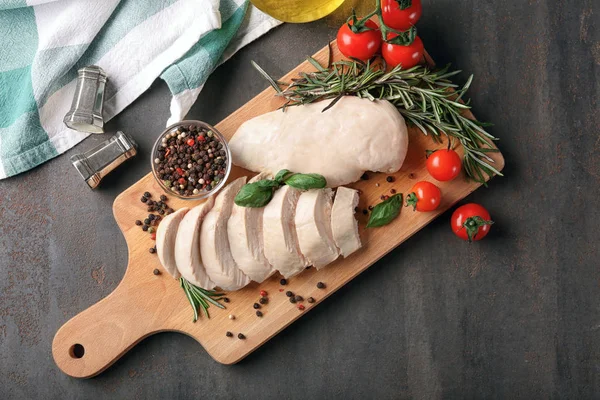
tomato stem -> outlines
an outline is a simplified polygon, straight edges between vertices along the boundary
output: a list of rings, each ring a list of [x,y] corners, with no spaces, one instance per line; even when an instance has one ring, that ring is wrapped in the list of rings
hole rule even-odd
[[[466,219],[461,228],[462,229],[466,229],[468,240],[471,243],[476,237],[481,227],[487,225],[493,225],[494,221],[484,219],[479,216],[474,216]]]
[[[416,211],[417,203],[418,200],[415,192],[410,192],[406,197],[406,207],[412,206],[413,207],[413,211]]]

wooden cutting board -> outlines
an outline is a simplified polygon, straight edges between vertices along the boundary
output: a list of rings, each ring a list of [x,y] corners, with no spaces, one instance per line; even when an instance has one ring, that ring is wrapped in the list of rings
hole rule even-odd
[[[443,196],[441,205],[435,212],[420,213],[404,207],[399,218],[386,227],[366,230],[367,217],[361,211],[368,206],[377,204],[382,194],[390,194],[390,189],[406,194],[416,181],[431,180],[425,166],[425,149],[440,148],[416,128],[409,128],[409,154],[401,170],[393,175],[396,181],[388,183],[385,174],[369,173],[369,179],[349,185],[362,191],[358,217],[363,248],[345,260],[341,258],[321,271],[310,269],[289,280],[288,286],[280,286],[278,274],[261,284],[253,283],[240,291],[228,293],[230,300],[226,310],[210,307],[211,318],[201,317],[196,323],[192,322],[193,312],[178,282],[163,270],[156,255],[147,250],[155,244],[146,233],[133,223],[136,219],[144,219],[148,213],[145,205],[139,201],[142,193],[148,191],[158,196],[162,191],[150,173],[116,197],[113,207],[114,216],[128,243],[129,261],[123,280],[110,295],[74,317],[62,326],[55,335],[52,348],[54,359],[61,370],[68,375],[81,378],[91,377],[103,371],[136,344],[149,335],[165,331],[177,331],[195,338],[215,360],[224,364],[236,363],[245,357],[403,242],[453,205],[478,188],[480,184],[466,180],[461,176],[451,182],[439,183]],[[274,96],[274,89],[268,88],[218,124],[216,128],[229,140],[241,123],[253,117],[277,109],[284,101]],[[316,302],[312,304],[304,301],[305,311],[300,311],[295,304],[291,304],[281,289],[290,290],[306,298],[313,296]],[[263,318],[256,317],[252,304],[258,301],[261,288],[269,293],[269,304],[262,306]],[[308,62],[304,62],[286,75],[283,80],[288,81],[302,71],[315,70]],[[193,206],[197,203],[173,198],[168,200],[171,207]],[[329,54],[326,46],[313,57],[326,65]],[[229,179],[232,180],[242,175],[253,175],[248,171],[234,167]],[[501,171],[505,161],[500,153],[494,153],[496,168]],[[333,60],[342,58],[333,45]],[[321,281],[326,284],[326,289],[317,289],[316,284]],[[246,340],[237,339],[237,333],[244,333]],[[163,272],[159,275],[152,274],[155,267]],[[226,331],[234,332],[234,338],[226,337]],[[227,317],[231,314],[236,317],[232,320]]]

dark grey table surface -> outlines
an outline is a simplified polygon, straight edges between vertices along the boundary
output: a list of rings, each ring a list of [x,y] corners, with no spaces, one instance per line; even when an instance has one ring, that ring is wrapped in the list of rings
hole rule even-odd
[[[104,373],[90,380],[71,379],[57,369],[51,355],[51,341],[58,328],[72,316],[109,294],[122,278],[127,260],[126,244],[110,212],[114,197],[149,171],[148,154],[152,142],[167,120],[170,95],[166,86],[160,81],[108,125],[108,131],[125,130],[138,140],[141,155],[118,170],[96,191],[87,190],[68,160],[70,155],[91,147],[108,136],[90,138],[69,152],[27,173],[0,183],[0,398],[94,398],[212,398],[216,399],[321,398],[571,398],[600,398],[600,294],[599,243],[596,230],[600,203],[600,119],[598,108],[600,81],[600,7],[593,1],[508,0],[499,2],[439,0],[424,1],[425,13],[419,27],[427,49],[440,65],[449,62],[466,72],[476,74],[471,93],[475,115],[496,125],[492,128],[506,159],[505,177],[493,179],[488,189],[480,189],[467,199],[487,205],[496,222],[486,241],[471,245],[458,241],[449,230],[449,211],[238,365],[225,367],[213,361],[195,341],[181,334],[163,333],[144,340]],[[283,25],[242,50],[214,73],[188,117],[216,123],[266,87],[248,62],[254,59],[275,75],[282,75],[336,36],[332,18],[305,25]]]

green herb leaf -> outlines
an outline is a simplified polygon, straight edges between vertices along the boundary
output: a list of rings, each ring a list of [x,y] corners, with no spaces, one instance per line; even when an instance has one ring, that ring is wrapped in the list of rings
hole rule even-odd
[[[199,317],[198,309],[202,310],[206,317],[210,318],[208,310],[210,303],[223,310],[226,307],[219,303],[225,294],[203,289],[194,285],[182,277],[180,279],[180,285],[184,291],[185,294],[193,309],[194,313],[193,323],[196,322]]]
[[[290,171],[286,169],[281,169],[276,175],[274,179],[277,182],[282,186],[285,180],[291,172],[292,171]]]
[[[235,204],[244,207],[263,207],[270,201],[273,195],[273,191],[276,186],[278,186],[276,182],[267,180],[263,180],[251,183],[244,185],[234,199]]]
[[[294,188],[302,190],[317,189],[326,187],[327,182],[325,178],[321,175],[312,173],[308,174],[302,174],[298,173],[293,175],[289,177],[285,180],[285,184]]]
[[[402,205],[402,194],[398,193],[390,197],[386,200],[375,206],[372,211],[368,222],[367,227],[378,227],[383,226],[388,224],[392,221],[399,215]]]

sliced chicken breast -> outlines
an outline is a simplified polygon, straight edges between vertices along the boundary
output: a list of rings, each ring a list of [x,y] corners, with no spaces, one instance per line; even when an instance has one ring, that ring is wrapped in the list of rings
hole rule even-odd
[[[231,215],[227,224],[227,230],[230,247],[232,255],[238,267],[252,280],[260,283],[273,274],[275,271],[264,255],[263,230],[263,215],[264,207],[260,208],[244,207],[239,206],[234,203],[232,209]],[[251,183],[261,180],[271,178],[270,174],[264,173],[260,173],[248,182]]]
[[[246,176],[235,180],[225,187],[216,197],[214,206],[210,212],[205,217],[200,230],[200,248],[204,265],[207,273],[211,280],[222,289],[227,290],[237,290],[247,285],[251,281],[237,265],[232,255],[229,242],[227,230],[227,225],[231,212],[235,197],[241,188],[246,182]]]
[[[177,280],[181,276],[177,268],[175,257],[175,244],[178,228],[182,220],[190,209],[186,207],[184,207],[164,217],[158,226],[156,233],[156,247],[158,258],[165,269]]]
[[[321,111],[330,102],[320,102],[273,111],[253,118],[243,123],[229,142],[233,162],[237,165],[256,172],[268,172],[275,174],[281,169],[302,173],[318,173],[326,178],[328,187],[335,187],[357,181],[365,171],[377,171],[392,173],[400,169],[407,153],[408,141],[407,127],[403,118],[394,105],[384,100],[373,101],[353,96],[345,96],[326,112]]]
[[[356,251],[361,247],[361,242],[358,230],[358,222],[354,216],[355,210],[359,201],[359,195],[357,190],[344,187],[338,187],[333,205],[331,219],[331,226],[334,240],[336,245],[340,250],[341,254],[346,257]]]
[[[295,220],[296,230],[300,249],[308,264],[313,266],[319,269],[334,261],[339,255],[339,251],[334,241],[331,226],[331,221],[332,201],[333,193],[331,189],[319,189],[303,192],[300,196],[296,207]]]
[[[209,290],[213,289],[216,285],[208,276],[202,263],[200,252],[200,227],[205,216],[213,206],[215,197],[211,196],[203,203],[191,209],[183,218],[179,225],[175,242],[175,259],[178,270],[181,276],[193,284],[202,288]]]
[[[303,271],[307,264],[299,249],[297,233],[295,227],[295,212],[298,199],[300,195],[299,191],[288,186],[284,186],[276,191],[271,201],[264,207],[263,222],[264,254],[271,265],[281,273],[284,277],[289,278]]]

